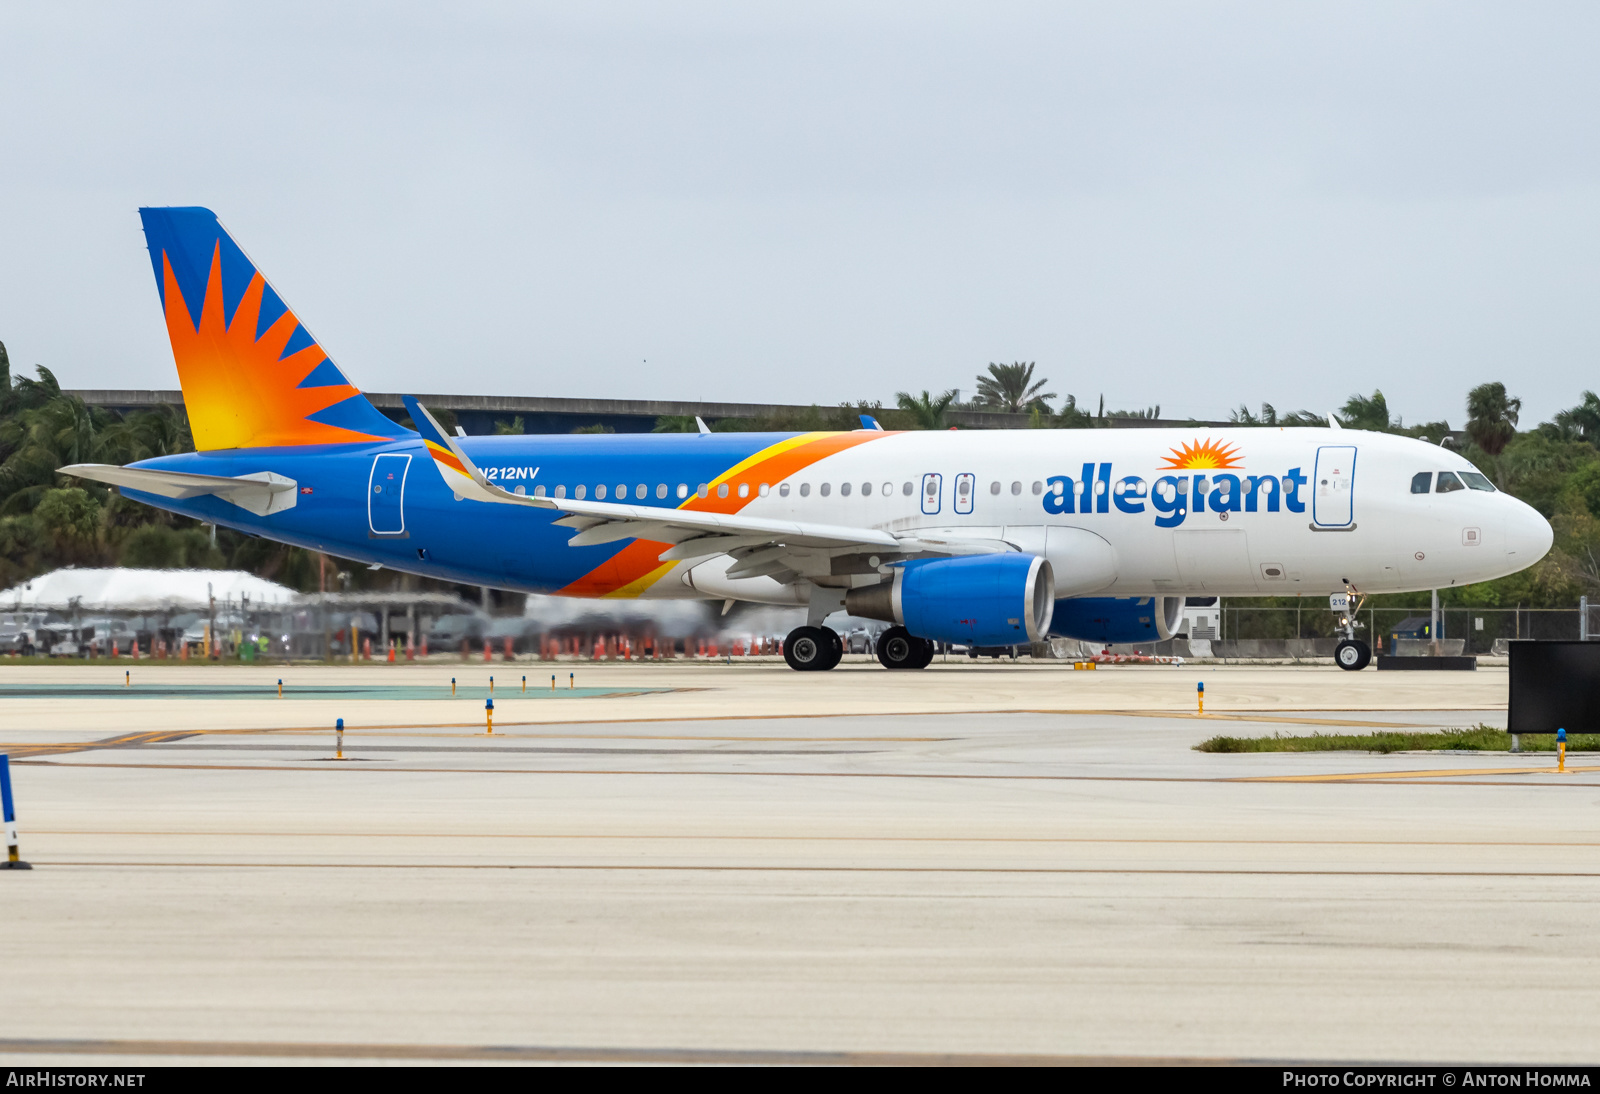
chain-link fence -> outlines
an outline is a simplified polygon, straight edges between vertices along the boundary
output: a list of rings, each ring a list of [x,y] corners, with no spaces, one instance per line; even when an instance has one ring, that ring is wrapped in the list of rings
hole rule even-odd
[[[1432,634],[1432,619],[1429,608],[1363,608],[1357,615],[1357,637],[1387,653],[1399,644],[1419,641],[1462,642],[1465,654],[1503,653],[1507,642],[1519,639],[1555,640],[1600,639],[1600,602],[1592,605],[1585,600],[1579,607],[1562,609],[1440,607],[1437,634]],[[1298,607],[1232,606],[1223,601],[1220,639],[1229,640],[1335,638],[1340,632],[1341,614],[1311,603]]]

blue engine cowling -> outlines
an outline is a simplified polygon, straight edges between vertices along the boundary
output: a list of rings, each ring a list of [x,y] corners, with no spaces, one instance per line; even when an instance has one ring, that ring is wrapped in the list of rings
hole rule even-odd
[[[1183,596],[1159,596],[1155,597],[1103,597],[1063,599],[1055,603],[1050,631],[1055,634],[1082,640],[1107,643],[1133,643],[1162,641],[1171,638],[1181,623]]]
[[[941,559],[913,560],[896,567],[890,579],[877,585],[848,591],[845,605],[849,614],[902,624],[913,636],[936,641],[983,647],[1022,646],[1046,638],[1055,604],[1053,575],[1049,561],[1034,555],[1006,553]]]

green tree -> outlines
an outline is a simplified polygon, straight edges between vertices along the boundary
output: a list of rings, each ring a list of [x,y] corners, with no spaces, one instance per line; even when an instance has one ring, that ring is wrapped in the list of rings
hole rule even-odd
[[[524,419],[520,416],[515,416],[511,421],[497,420],[494,425],[494,435],[521,435],[525,434]]]
[[[1466,430],[1472,441],[1492,457],[1499,457],[1509,443],[1516,435],[1521,405],[1521,399],[1508,396],[1503,382],[1492,382],[1477,386],[1470,391],[1467,398],[1468,417]]]
[[[1600,397],[1592,391],[1584,391],[1580,402],[1577,406],[1558,412],[1554,417],[1553,423],[1549,423],[1550,430],[1565,439],[1576,439],[1600,448]]]
[[[1375,390],[1370,397],[1352,393],[1336,416],[1341,424],[1347,428],[1377,431],[1388,431],[1391,427],[1391,421],[1385,398],[1381,390]]]
[[[919,398],[905,391],[897,393],[897,405],[909,418],[913,429],[935,430],[946,428],[946,415],[956,396],[955,390],[948,390],[936,397],[924,388]]]
[[[1008,364],[990,363],[987,367],[988,376],[979,375],[976,379],[978,393],[973,401],[974,405],[995,408],[1012,413],[1020,413],[1035,405],[1041,407],[1043,413],[1052,413],[1047,401],[1057,397],[1055,393],[1042,390],[1049,385],[1047,379],[1033,380],[1035,362],[1015,362]]]
[[[32,513],[41,529],[52,540],[59,556],[74,561],[88,561],[97,554],[102,510],[100,503],[81,488],[71,487],[45,490]]]
[[[661,433],[699,433],[698,425],[693,415],[685,416],[660,416],[656,418],[652,432]]]
[[[1096,423],[1092,415],[1077,407],[1075,395],[1068,394],[1061,410],[1055,417],[1052,424],[1057,428],[1094,428]]]

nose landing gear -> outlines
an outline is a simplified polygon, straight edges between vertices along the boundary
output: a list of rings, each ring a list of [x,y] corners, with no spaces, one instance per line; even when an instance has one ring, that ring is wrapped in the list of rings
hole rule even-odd
[[[1341,669],[1356,671],[1363,669],[1371,662],[1371,650],[1365,642],[1354,639],[1345,639],[1338,644],[1335,651],[1335,660]]]
[[[803,626],[795,629],[785,639],[783,651],[785,659],[789,666],[796,671],[825,671],[834,668],[841,660],[843,653],[843,641],[837,633],[826,627]]]
[[[1355,630],[1359,625],[1358,614],[1365,597],[1345,578],[1345,601],[1340,622],[1344,637],[1335,648],[1335,662],[1342,669],[1349,671],[1358,671],[1367,667],[1371,660],[1371,648],[1367,643],[1355,638]]]

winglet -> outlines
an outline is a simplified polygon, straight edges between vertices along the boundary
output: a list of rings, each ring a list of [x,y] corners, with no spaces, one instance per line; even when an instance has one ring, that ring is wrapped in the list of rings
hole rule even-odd
[[[437,470],[458,499],[467,499],[484,502],[535,504],[535,499],[513,494],[490,483],[457,443],[415,397],[407,395],[401,398]]]
[[[1327,420],[1329,428],[1334,429],[1342,429],[1343,427],[1334,414],[1330,412],[1327,416]]]
[[[859,418],[863,429],[873,431],[884,431],[881,425],[874,416],[860,413]]]
[[[695,420],[698,432],[703,435],[712,433],[711,430],[700,416],[695,416]]]

